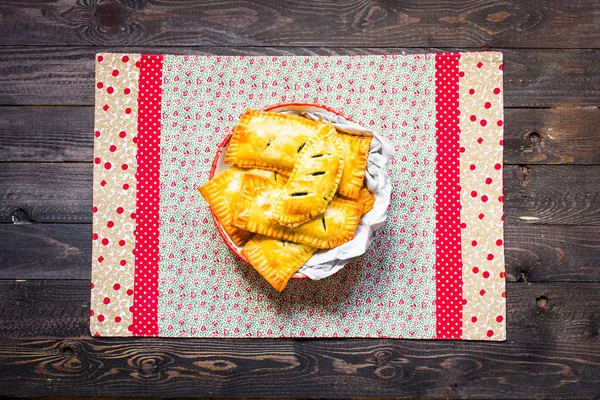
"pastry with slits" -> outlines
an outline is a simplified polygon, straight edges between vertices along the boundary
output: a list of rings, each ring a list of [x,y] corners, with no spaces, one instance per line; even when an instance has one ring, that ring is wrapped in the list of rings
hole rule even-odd
[[[242,252],[254,269],[258,271],[263,277],[268,282],[272,285],[274,289],[280,292],[285,288],[290,278],[307,262],[317,249],[306,244],[300,244],[274,239],[260,235],[255,235],[245,246],[242,250]]]
[[[243,179],[241,195],[232,224],[237,228],[281,240],[307,244],[316,248],[325,249],[336,247],[351,240],[354,236],[361,216],[362,205],[355,201],[334,198],[330,203],[324,213],[311,220],[293,228],[277,224],[272,222],[276,211],[276,201],[283,190],[283,186],[262,177],[247,174]]]
[[[232,223],[235,208],[239,200],[243,178],[246,173],[259,176],[269,181],[285,184],[288,178],[273,171],[254,169],[246,170],[234,166],[217,175],[203,186],[198,189],[207,202],[225,230],[235,244],[239,246],[243,245],[253,233],[234,227]]]
[[[344,167],[338,191],[342,195],[354,199],[358,198],[365,176],[370,146],[372,140],[372,136],[360,136],[342,133],[338,135],[341,142],[344,154]]]
[[[349,242],[354,238],[361,217],[374,207],[375,198],[363,185],[371,138],[338,132],[333,124],[294,115],[251,110],[247,110],[233,131],[223,162],[234,165],[200,188],[200,192],[209,204],[215,217],[231,240],[228,244],[233,251],[241,251],[247,262],[271,284],[274,289],[281,292],[295,273],[300,270],[317,251],[330,249]]]
[[[258,271],[263,277],[268,282],[279,292],[283,291],[287,285],[290,279],[312,256],[318,249],[309,245],[296,243],[275,239],[257,234],[250,239],[242,250],[242,252],[254,269]],[[361,209],[361,216],[369,212],[373,207],[375,199],[367,189],[364,187],[360,189],[359,199],[353,200],[346,200],[357,203]]]
[[[231,141],[227,149],[224,160],[228,164],[235,164],[241,167],[251,168],[253,167],[276,171],[285,175],[290,175],[298,159],[298,155],[310,138],[315,135],[324,124],[319,121],[315,121],[299,116],[280,113],[252,110],[248,109],[242,116],[239,122],[233,131]]]
[[[308,140],[300,153],[294,168],[277,204],[277,222],[283,226],[296,227],[323,213],[337,191],[344,167],[343,150],[334,126],[327,123],[315,135]]]

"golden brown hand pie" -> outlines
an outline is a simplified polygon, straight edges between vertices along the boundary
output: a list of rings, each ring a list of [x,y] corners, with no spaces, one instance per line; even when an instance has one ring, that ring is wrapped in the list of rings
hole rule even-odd
[[[279,224],[291,227],[295,227],[323,213],[336,192],[342,175],[343,167],[343,152],[334,125],[328,124],[322,127],[320,131],[308,140],[300,153],[294,168],[279,200],[277,211],[278,220]]]
[[[354,199],[358,198],[360,189],[362,188],[367,165],[370,146],[372,136],[361,136],[339,133],[339,137],[341,141],[344,152],[344,168],[338,190],[341,195]]]
[[[216,176],[203,186],[198,189],[211,208],[214,214],[216,215],[224,229],[236,245],[241,246],[253,233],[241,230],[233,226],[231,222],[234,214],[234,209],[239,199],[243,178],[246,173],[258,175],[269,181],[276,182],[284,182],[288,179],[275,172],[255,169],[246,170],[236,167],[231,167]]]
[[[364,187],[362,187],[359,192],[359,196],[356,200],[362,207],[362,211],[361,215],[364,215],[374,208],[375,199],[368,189]]]
[[[286,184],[289,178],[288,176],[279,173],[274,171],[255,168],[247,169],[239,168],[234,166],[233,168],[240,169],[246,173],[253,174],[251,175],[261,176],[270,180],[271,181],[284,185]],[[241,189],[241,182],[240,187]]]
[[[245,246],[242,251],[252,266],[272,285],[274,289],[280,292],[284,289],[290,279],[310,258],[317,249],[305,244],[300,244],[278,240],[256,234]]]
[[[298,116],[279,113],[253,110],[246,110],[232,133],[232,138],[225,155],[224,161],[228,164],[235,164],[242,167],[254,167],[276,171],[286,175],[290,175],[294,167],[299,153],[307,141],[311,137],[322,127],[323,123]]]
[[[284,226],[271,222],[276,214],[276,202],[284,187],[265,178],[247,174],[243,179],[241,195],[233,221],[233,225],[240,229],[246,230],[277,239],[299,243],[304,243],[322,249],[332,248],[347,242],[354,237],[361,215],[362,205],[355,201],[345,200],[337,198],[333,199],[323,214],[303,224],[293,228]]]

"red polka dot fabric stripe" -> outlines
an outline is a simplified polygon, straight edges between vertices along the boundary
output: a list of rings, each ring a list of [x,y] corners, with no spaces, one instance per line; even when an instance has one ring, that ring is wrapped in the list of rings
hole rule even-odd
[[[137,166],[136,178],[137,184],[136,206],[135,257],[135,276],[133,334],[137,336],[158,336],[158,286],[159,238],[159,204],[160,200],[159,185],[161,114],[162,80],[162,55],[142,55],[140,62],[139,92],[138,103]]]
[[[462,274],[460,212],[460,161],[459,142],[460,138],[458,88],[459,71],[458,66],[460,55],[456,53],[436,54],[436,142],[437,146],[436,167],[437,186],[436,191],[436,338],[441,339],[460,339],[462,335]]]

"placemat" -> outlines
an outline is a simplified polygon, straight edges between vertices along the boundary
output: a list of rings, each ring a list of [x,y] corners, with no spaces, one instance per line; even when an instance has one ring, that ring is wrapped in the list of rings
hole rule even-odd
[[[503,120],[502,53],[495,52],[403,55],[282,57],[183,56],[135,54],[98,54],[96,60],[93,202],[93,248],[90,323],[91,334],[99,336],[226,337],[380,337],[422,339],[505,340],[505,282],[503,244],[503,201],[502,158]],[[251,267],[241,262],[223,243],[214,226],[209,208],[196,189],[206,182],[215,151],[246,108],[258,109],[283,101],[325,104],[383,135],[395,149],[388,172],[393,184],[387,224],[379,230],[368,252],[331,277],[318,281],[292,281],[281,295],[272,289]]]

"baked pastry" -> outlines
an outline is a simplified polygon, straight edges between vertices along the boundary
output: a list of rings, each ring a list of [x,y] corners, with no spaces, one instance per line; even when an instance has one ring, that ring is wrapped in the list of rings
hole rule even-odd
[[[277,182],[283,184],[287,181],[287,178],[273,171],[260,170],[256,169],[246,170],[234,166],[217,175],[207,183],[198,189],[211,208],[213,212],[220,222],[226,232],[237,246],[241,246],[253,233],[232,226],[232,220],[235,208],[240,196],[243,177],[247,173],[259,176],[272,182]]]
[[[288,182],[289,178],[288,176],[279,173],[275,171],[261,169],[255,168],[248,169],[244,169],[233,166],[232,168],[236,168],[240,169],[245,172],[257,176],[261,176],[270,180],[277,183],[284,185]]]
[[[324,124],[319,121],[315,121],[302,117],[280,113],[259,111],[248,109],[242,116],[238,124],[232,132],[232,137],[224,158],[226,164],[235,164],[242,167],[254,167],[276,171],[285,175],[290,175],[300,152],[309,138],[313,136]]]
[[[372,138],[338,132],[332,124],[282,113],[246,110],[234,130],[224,157],[225,163],[234,165],[215,177],[199,189],[227,234],[241,250],[248,261],[275,289],[282,292],[291,278],[312,256],[319,249],[330,249],[348,242],[354,238],[361,216],[373,209],[375,198],[363,185]]]
[[[375,199],[368,189],[364,187],[362,187],[359,192],[359,195],[357,200],[356,200],[362,207],[362,211],[361,216],[364,215],[373,209],[375,201]]]
[[[342,175],[344,165],[343,152],[334,125],[326,124],[315,135],[308,140],[300,153],[294,168],[278,202],[277,215],[279,224],[291,227],[297,226],[323,213],[336,192]]]
[[[242,184],[242,191],[232,224],[239,229],[246,230],[277,239],[299,243],[304,243],[317,248],[324,249],[333,248],[349,241],[354,237],[361,215],[362,205],[355,201],[334,198],[330,203],[324,213],[309,221],[296,227],[292,228],[277,224],[272,222],[276,213],[276,201],[283,190],[283,186],[262,177],[245,174]]]
[[[344,152],[344,168],[338,191],[342,195],[354,199],[358,198],[360,189],[362,188],[367,165],[370,146],[372,136],[362,136],[338,133]]]
[[[290,278],[307,262],[317,249],[308,245],[283,241],[259,235],[255,235],[245,246],[242,250],[242,252],[254,269],[260,273],[266,281],[270,283],[274,289],[280,292],[285,288]]]

